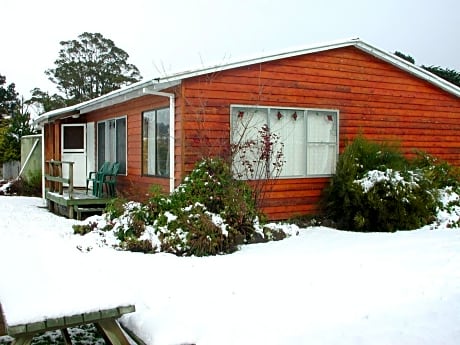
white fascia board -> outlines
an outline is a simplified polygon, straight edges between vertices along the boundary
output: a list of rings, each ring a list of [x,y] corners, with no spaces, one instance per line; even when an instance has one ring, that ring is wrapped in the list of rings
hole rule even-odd
[[[357,38],[350,39],[325,43],[319,45],[315,45],[300,47],[296,49],[288,51],[277,52],[261,56],[257,56],[237,61],[214,65],[194,70],[184,71],[159,78],[158,80],[170,81],[181,80],[189,78],[217,72],[235,68],[277,60],[286,58],[309,54],[355,45],[360,40]]]
[[[145,95],[144,88],[151,87],[153,86],[153,90],[160,91],[177,85],[181,83],[179,81],[173,82],[156,82],[153,80],[149,80],[141,83],[136,83],[131,85],[126,88],[114,91],[108,94],[99,97],[91,101],[86,104],[79,107],[81,115],[89,112],[114,105],[128,101]]]
[[[444,79],[422,68],[393,54],[384,51],[374,46],[372,46],[362,41],[357,41],[355,45],[358,49],[362,50],[403,70],[421,79],[425,80],[446,91],[460,98],[460,88]]]
[[[430,72],[390,53],[369,44],[358,38],[353,38],[349,39],[336,41],[316,45],[301,47],[293,50],[263,55],[233,62],[215,65],[203,68],[173,74],[157,79],[163,81],[175,81],[217,72],[240,67],[292,57],[316,53],[324,51],[346,47],[353,46],[372,55],[397,67],[433,84],[438,87],[460,98],[460,88]]]
[[[68,107],[56,109],[42,114],[35,119],[33,121],[32,125],[35,126],[39,126],[52,121],[57,118],[58,118],[62,115],[65,115],[70,114],[78,110],[78,105],[74,105]]]

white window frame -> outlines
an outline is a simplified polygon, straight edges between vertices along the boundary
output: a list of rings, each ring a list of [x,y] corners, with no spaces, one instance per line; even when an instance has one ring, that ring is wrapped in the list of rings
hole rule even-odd
[[[300,175],[284,175],[282,170],[279,178],[309,178],[330,177],[334,175],[339,154],[339,145],[340,141],[339,134],[339,125],[340,113],[338,109],[320,108],[287,107],[279,106],[263,106],[255,105],[233,104],[230,107],[230,127],[231,131],[230,140],[232,144],[234,141],[233,135],[234,131],[234,120],[233,118],[235,109],[242,109],[255,110],[260,109],[267,113],[269,118],[271,110],[280,110],[298,112],[303,112],[305,117],[305,126],[304,130],[305,134],[305,145],[303,148],[305,155],[307,156],[308,146],[316,143],[308,140],[308,122],[307,120],[309,112],[327,112],[334,113],[336,121],[335,130],[335,156],[332,162],[331,173],[329,174],[309,174],[307,163],[304,169],[304,173]],[[267,125],[270,127],[269,119],[267,118]],[[330,144],[333,142],[325,142],[324,144]],[[308,162],[308,156],[306,158],[305,162]]]

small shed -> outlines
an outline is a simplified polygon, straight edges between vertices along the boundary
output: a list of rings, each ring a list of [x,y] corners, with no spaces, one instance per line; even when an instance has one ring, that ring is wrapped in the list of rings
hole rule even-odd
[[[338,156],[346,144],[360,133],[372,140],[387,142],[398,141],[407,156],[420,149],[460,167],[460,88],[415,65],[359,39],[352,39],[305,47],[159,77],[139,82],[92,100],[43,114],[35,122],[41,127],[44,140],[45,160],[70,160],[75,162],[75,183],[82,185],[88,172],[97,169],[105,161],[120,161],[118,188],[126,196],[135,200],[144,200],[152,184],[160,185],[165,191],[172,191],[191,170],[198,159],[210,156],[228,156],[231,148],[239,139],[255,136],[258,128],[265,125],[280,138],[284,145],[285,164],[281,174],[263,200],[262,209],[272,219],[284,219],[297,215],[315,213],[321,193],[334,173]]]
[[[21,137],[21,176],[26,178],[31,177],[35,175],[37,176],[42,173],[42,150],[41,135],[29,135]]]

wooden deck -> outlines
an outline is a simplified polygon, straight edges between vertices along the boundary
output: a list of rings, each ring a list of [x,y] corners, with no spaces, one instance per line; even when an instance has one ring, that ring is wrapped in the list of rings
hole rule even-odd
[[[47,205],[49,210],[54,213],[64,215],[71,219],[77,218],[80,221],[82,213],[97,212],[102,212],[111,198],[99,198],[93,195],[90,189],[87,194],[85,189],[82,190],[74,189],[70,194],[68,189],[64,189],[61,194],[58,192],[53,192],[46,188],[45,194],[45,198],[47,201]]]
[[[47,186],[45,189],[45,198],[47,202],[48,209],[54,213],[66,216],[71,219],[77,218],[80,221],[82,213],[97,212],[102,212],[105,208],[107,204],[112,198],[108,197],[100,198],[94,195],[91,190],[74,188],[73,183],[73,166],[74,162],[62,161],[56,161],[52,160],[47,162],[48,171],[45,175],[45,179]],[[63,165],[68,165],[68,177],[63,177]]]

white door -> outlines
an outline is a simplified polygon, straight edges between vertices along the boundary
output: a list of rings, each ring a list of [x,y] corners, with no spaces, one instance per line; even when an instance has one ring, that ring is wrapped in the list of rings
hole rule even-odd
[[[73,167],[74,187],[86,187],[87,158],[86,155],[86,124],[64,124],[62,127],[62,140],[61,145],[62,149],[61,156],[63,161],[70,161],[74,162]],[[63,167],[63,177],[68,178],[68,165],[64,164]]]

